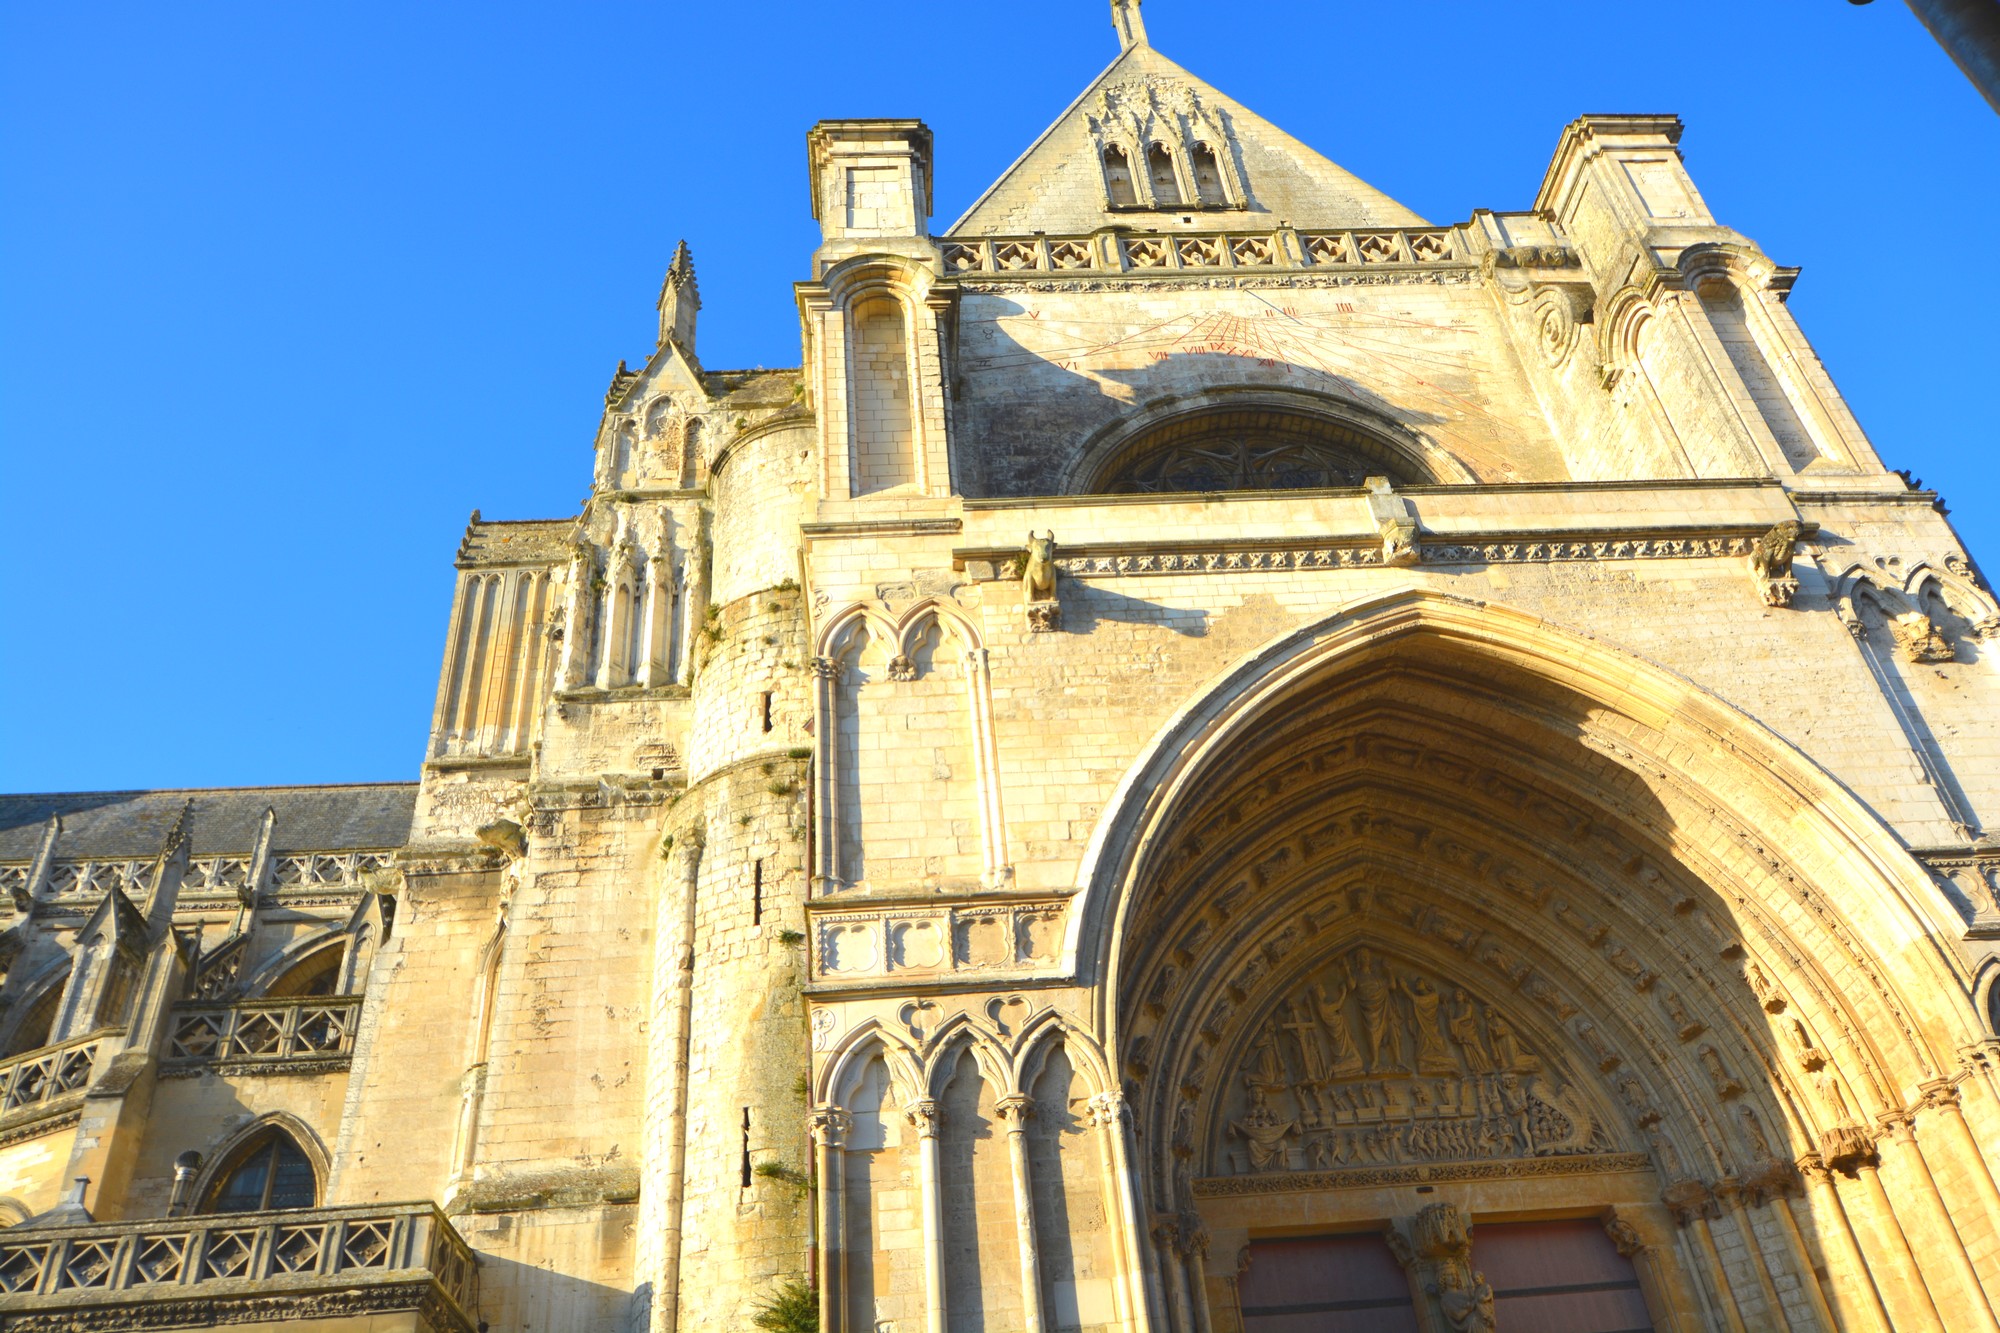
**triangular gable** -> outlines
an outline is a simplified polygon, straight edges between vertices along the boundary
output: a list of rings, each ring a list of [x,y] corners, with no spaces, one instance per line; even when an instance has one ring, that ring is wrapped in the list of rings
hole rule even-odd
[[[1105,95],[1147,86],[1176,95],[1188,90],[1227,135],[1247,208],[1185,213],[1207,229],[1267,229],[1283,223],[1307,229],[1427,226],[1423,219],[1141,42],[1123,51],[945,234],[955,236],[1087,233],[1111,225],[1145,230],[1161,214],[1109,208],[1092,118],[1103,108]]]

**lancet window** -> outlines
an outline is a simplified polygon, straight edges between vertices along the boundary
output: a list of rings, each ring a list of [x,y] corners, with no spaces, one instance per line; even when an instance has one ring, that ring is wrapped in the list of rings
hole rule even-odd
[[[295,1141],[282,1130],[274,1128],[248,1143],[220,1174],[200,1210],[209,1213],[232,1213],[311,1208],[317,1203],[317,1184],[311,1162]]]
[[[1105,183],[1111,206],[1115,208],[1135,208],[1138,204],[1130,163],[1123,149],[1113,144],[1105,148],[1102,155]]]
[[[1182,202],[1181,191],[1171,152],[1163,145],[1155,142],[1148,150],[1147,156],[1149,177],[1155,202],[1162,207],[1179,207]]]

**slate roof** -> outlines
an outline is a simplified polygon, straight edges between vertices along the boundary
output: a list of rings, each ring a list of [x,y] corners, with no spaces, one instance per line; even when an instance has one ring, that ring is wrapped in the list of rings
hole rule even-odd
[[[412,783],[61,793],[0,794],[0,862],[32,859],[50,816],[61,815],[64,827],[55,852],[59,860],[156,857],[183,809],[187,809],[193,856],[250,853],[266,809],[275,810],[274,851],[291,852],[398,848],[407,842],[419,785]]]

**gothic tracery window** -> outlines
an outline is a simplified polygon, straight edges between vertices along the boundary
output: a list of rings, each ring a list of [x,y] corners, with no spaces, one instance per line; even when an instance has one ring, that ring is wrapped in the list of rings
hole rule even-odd
[[[1149,178],[1155,203],[1163,207],[1179,207],[1182,203],[1181,191],[1170,152],[1163,144],[1155,143],[1148,149],[1147,157]]]
[[[1198,143],[1193,146],[1190,157],[1199,203],[1205,207],[1224,207],[1229,201],[1216,155],[1207,143]]]
[[[200,1211],[208,1213],[231,1213],[312,1208],[317,1202],[317,1183],[311,1162],[290,1135],[274,1127],[245,1146],[219,1176],[206,1197]]]
[[[1102,493],[1179,493],[1357,487],[1371,476],[1387,476],[1398,485],[1431,478],[1411,475],[1405,459],[1394,449],[1348,426],[1289,413],[1229,410],[1163,424],[1123,446],[1090,489]]]
[[[1116,146],[1110,146],[1103,151],[1103,165],[1109,199],[1113,208],[1129,208],[1137,206],[1138,201],[1129,163],[1123,150]]]

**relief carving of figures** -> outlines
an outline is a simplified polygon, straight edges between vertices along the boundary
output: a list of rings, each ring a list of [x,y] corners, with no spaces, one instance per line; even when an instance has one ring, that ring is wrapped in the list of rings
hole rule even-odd
[[[1448,1285],[1447,1272],[1455,1279],[1463,1276],[1455,1268],[1441,1268],[1439,1287],[1435,1289],[1439,1297],[1440,1306],[1453,1333],[1496,1333],[1495,1292],[1481,1272],[1474,1272],[1460,1285]]]
[[[1337,991],[1331,992],[1325,984],[1313,987],[1315,1010],[1328,1037],[1331,1052],[1330,1075],[1336,1078],[1351,1078],[1362,1073],[1362,1064],[1344,1013],[1345,1002],[1353,990],[1351,978],[1344,971],[1337,974],[1335,984]]]
[[[1392,962],[1364,945],[1328,963],[1267,1011],[1230,1084],[1240,1091],[1223,1107],[1215,1170],[1252,1173],[1608,1152],[1614,1148],[1609,1129],[1582,1090],[1557,1077],[1547,1060],[1527,1047],[1508,1019],[1461,987],[1441,988],[1434,977]]]
[[[1408,1072],[1397,1060],[1398,1044],[1389,1030],[1390,983],[1368,949],[1362,947],[1355,952],[1355,967],[1358,973],[1354,980],[1355,991],[1360,1001],[1363,1029],[1368,1048],[1367,1069],[1371,1074],[1387,1071]],[[1390,1058],[1385,1062],[1382,1055],[1386,1044]]]
[[[1452,1039],[1457,1046],[1468,1070],[1476,1075],[1491,1072],[1495,1067],[1484,1046],[1480,1035],[1477,1009],[1465,991],[1461,988],[1454,991],[1454,1005],[1448,1024]]]
[[[1412,1013],[1412,1026],[1416,1039],[1416,1064],[1418,1074],[1456,1074],[1459,1066],[1445,1048],[1438,1026],[1440,998],[1436,990],[1422,976],[1413,974],[1398,979],[1397,986],[1410,1001]]]

